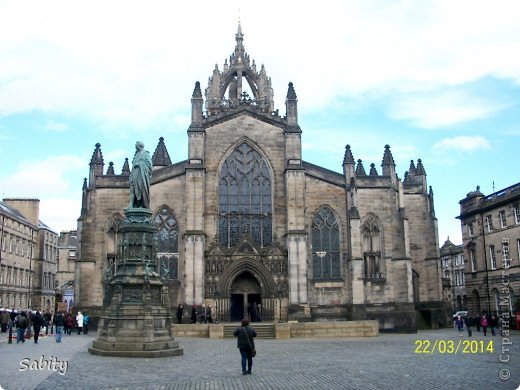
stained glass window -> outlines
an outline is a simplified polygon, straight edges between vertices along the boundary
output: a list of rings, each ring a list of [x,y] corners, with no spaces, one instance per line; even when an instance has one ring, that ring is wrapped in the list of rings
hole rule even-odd
[[[339,228],[336,218],[333,213],[328,207],[322,206],[315,215],[312,226],[312,232],[311,236],[312,244],[313,272],[314,279],[337,279],[341,277]]]
[[[249,235],[255,243],[263,247],[271,245],[272,239],[272,184],[269,170],[266,162],[259,153],[243,141],[224,162],[219,177],[219,244],[228,247],[236,246],[240,237],[244,235]]]
[[[178,279],[178,227],[176,219],[168,208],[164,207],[154,218],[154,222],[157,227],[157,247],[159,263],[159,266],[161,274],[167,272],[169,279]]]

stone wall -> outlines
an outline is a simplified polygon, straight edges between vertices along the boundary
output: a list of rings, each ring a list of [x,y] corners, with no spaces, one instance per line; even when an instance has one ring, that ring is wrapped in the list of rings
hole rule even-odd
[[[289,323],[290,331],[290,338],[296,338],[331,337],[373,337],[378,335],[378,322],[374,320],[366,320],[362,321],[342,321],[320,322]]]
[[[340,337],[373,337],[378,336],[378,321],[372,320],[366,320],[362,321],[340,321],[318,322],[299,322],[275,323],[276,339],[303,338],[317,338]],[[213,338],[220,339],[224,338],[224,324],[174,324],[174,333],[175,337],[190,337]]]

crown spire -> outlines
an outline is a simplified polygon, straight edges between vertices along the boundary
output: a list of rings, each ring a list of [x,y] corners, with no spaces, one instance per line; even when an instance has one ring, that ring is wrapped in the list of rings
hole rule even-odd
[[[240,110],[247,108],[269,115],[274,111],[274,103],[273,92],[270,79],[265,72],[265,69],[262,64],[260,72],[257,71],[257,66],[255,62],[251,60],[245,49],[243,42],[244,37],[240,21],[235,36],[236,44],[233,53],[229,56],[229,60],[225,60],[222,73],[216,65],[211,76],[208,81],[208,86],[205,91],[205,102],[207,115],[210,116],[239,109]],[[192,99],[199,99],[196,95]]]

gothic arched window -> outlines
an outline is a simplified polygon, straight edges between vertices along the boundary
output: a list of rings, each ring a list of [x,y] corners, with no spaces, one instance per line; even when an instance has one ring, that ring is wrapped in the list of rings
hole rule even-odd
[[[382,234],[377,217],[373,215],[370,215],[362,226],[362,243],[364,263],[364,273],[365,279],[380,280],[384,280],[384,264],[382,261]]]
[[[161,275],[168,274],[168,279],[178,279],[178,227],[176,219],[169,209],[167,207],[163,207],[156,215],[153,220],[157,228],[157,239],[158,243],[157,252],[157,257],[159,261],[159,268]]]
[[[341,277],[340,256],[340,247],[339,228],[337,220],[334,214],[328,207],[322,206],[314,216],[312,227],[312,245],[313,273],[314,279],[337,279]]]
[[[220,174],[218,191],[219,195],[219,242],[221,246],[232,247],[236,245],[240,236],[245,234],[250,235],[255,243],[263,247],[271,245],[272,239],[272,202],[271,198],[272,182],[267,164],[260,154],[244,142],[233,151],[223,163]]]

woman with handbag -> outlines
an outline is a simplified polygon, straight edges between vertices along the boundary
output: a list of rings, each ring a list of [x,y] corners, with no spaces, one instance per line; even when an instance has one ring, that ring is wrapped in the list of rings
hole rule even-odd
[[[249,320],[245,318],[241,320],[241,327],[237,328],[233,333],[236,338],[237,336],[237,347],[240,349],[242,370],[243,375],[251,374],[252,366],[253,365],[252,360],[255,355],[256,357],[256,351],[254,341],[254,339],[257,335],[256,331],[251,327],[249,325]],[[246,369],[246,359],[247,361],[247,372]]]

